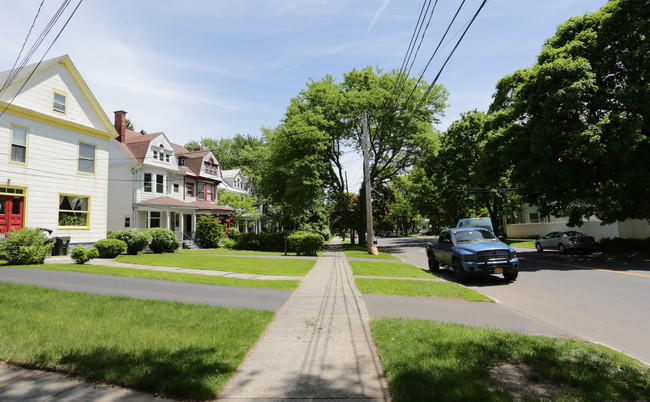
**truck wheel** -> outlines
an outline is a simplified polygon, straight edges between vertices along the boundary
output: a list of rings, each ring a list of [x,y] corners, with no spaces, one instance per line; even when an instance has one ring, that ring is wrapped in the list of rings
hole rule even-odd
[[[457,283],[464,283],[466,280],[467,275],[462,267],[460,260],[456,259],[453,264],[454,266],[454,270],[455,278]]]
[[[428,265],[430,272],[439,272],[440,267],[439,263],[436,259],[434,253],[433,255],[433,252],[428,255]]]
[[[511,272],[504,272],[503,274],[504,278],[508,281],[514,281],[517,279],[518,275],[518,271],[513,271]]]

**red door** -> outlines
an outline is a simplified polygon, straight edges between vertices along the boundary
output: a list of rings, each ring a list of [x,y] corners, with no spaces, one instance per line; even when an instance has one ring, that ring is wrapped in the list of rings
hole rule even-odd
[[[13,229],[18,230],[23,227],[23,215],[24,199],[23,197],[7,196],[0,196],[0,236],[2,232],[9,233]]]

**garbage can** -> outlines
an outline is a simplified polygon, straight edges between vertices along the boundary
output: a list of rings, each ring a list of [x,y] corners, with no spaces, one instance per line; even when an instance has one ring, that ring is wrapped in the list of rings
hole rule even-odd
[[[64,236],[60,237],[55,237],[54,240],[54,246],[52,251],[52,255],[55,256],[63,256],[68,254],[68,248],[70,240],[70,236]]]

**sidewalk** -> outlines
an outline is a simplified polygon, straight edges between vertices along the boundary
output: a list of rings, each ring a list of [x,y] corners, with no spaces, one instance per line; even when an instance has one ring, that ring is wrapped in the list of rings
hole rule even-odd
[[[220,395],[218,400],[296,400],[323,399],[390,400],[387,387],[369,328],[370,318],[363,300],[354,283],[351,270],[339,244],[333,244],[324,254],[287,301],[256,346],[249,354]]]

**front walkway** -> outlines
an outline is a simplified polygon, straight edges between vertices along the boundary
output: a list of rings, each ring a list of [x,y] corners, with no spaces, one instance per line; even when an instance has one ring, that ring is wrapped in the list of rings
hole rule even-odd
[[[330,246],[278,313],[256,346],[249,354],[220,395],[220,400],[274,400],[345,399],[383,401],[390,399],[381,366],[369,328],[370,318],[362,297],[356,288],[350,267],[340,245],[335,244]]]

